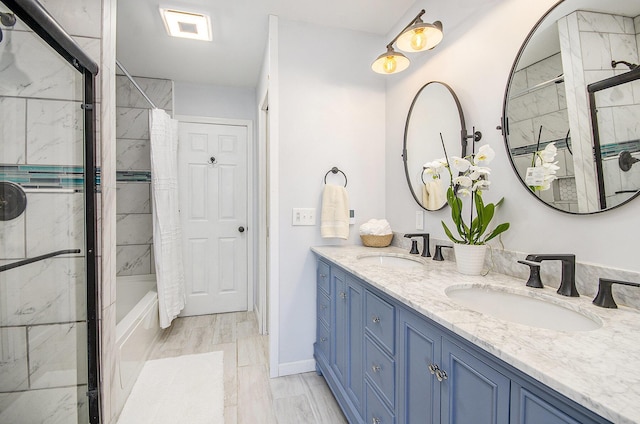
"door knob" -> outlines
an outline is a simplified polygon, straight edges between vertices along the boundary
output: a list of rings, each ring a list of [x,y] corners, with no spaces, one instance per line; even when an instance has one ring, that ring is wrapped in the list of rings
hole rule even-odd
[[[246,230],[245,229],[243,226],[240,226],[238,229],[239,232],[242,233]]]

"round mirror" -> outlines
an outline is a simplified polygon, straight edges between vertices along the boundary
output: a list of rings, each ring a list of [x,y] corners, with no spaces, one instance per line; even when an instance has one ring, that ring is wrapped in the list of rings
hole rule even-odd
[[[625,0],[565,0],[557,3],[533,28],[520,50],[512,68],[505,95],[502,128],[513,168],[526,190],[548,206],[567,213],[592,214],[617,207],[637,196],[640,189],[640,165],[633,165],[640,157],[640,97],[636,80],[640,78],[639,47],[640,20],[634,19],[640,15],[640,2]]]
[[[444,157],[443,142],[448,156],[466,156],[466,132],[464,118],[459,101],[453,90],[445,83],[434,81],[426,84],[417,93],[411,105],[407,118],[405,129],[403,151],[403,158],[408,186],[416,202],[426,210],[438,210],[446,205],[446,191],[450,184],[450,177],[444,172],[440,179],[435,180],[424,174],[423,169],[424,164]]]

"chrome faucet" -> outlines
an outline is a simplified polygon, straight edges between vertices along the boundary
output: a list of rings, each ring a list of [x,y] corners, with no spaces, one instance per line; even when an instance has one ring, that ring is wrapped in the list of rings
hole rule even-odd
[[[531,254],[526,257],[526,261],[531,262],[540,263],[546,260],[558,260],[562,261],[562,273],[561,282],[559,287],[557,293],[564,296],[575,297],[580,297],[576,287],[575,278],[575,255],[571,254]]]
[[[408,234],[403,235],[405,238],[422,237],[423,239],[423,248],[421,256],[426,257],[431,257],[430,251],[429,248],[429,234],[427,233],[412,233]],[[412,244],[412,249],[410,253],[415,254],[419,253],[415,247],[415,243]]]

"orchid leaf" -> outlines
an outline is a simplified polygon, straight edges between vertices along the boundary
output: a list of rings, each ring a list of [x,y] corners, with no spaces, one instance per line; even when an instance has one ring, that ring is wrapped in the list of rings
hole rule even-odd
[[[443,227],[446,234],[452,242],[457,243],[465,243],[461,240],[459,240],[454,237],[452,233],[443,221],[441,221]]]
[[[509,229],[510,224],[508,223],[504,223],[497,226],[484,241],[485,242],[486,242],[492,239]]]

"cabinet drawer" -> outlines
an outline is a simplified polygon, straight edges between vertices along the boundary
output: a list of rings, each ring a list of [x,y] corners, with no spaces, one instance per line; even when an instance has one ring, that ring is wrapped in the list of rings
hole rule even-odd
[[[393,355],[395,352],[395,310],[394,306],[367,290],[365,301],[365,328],[369,331],[371,335],[375,337],[385,349]]]
[[[326,294],[330,295],[330,266],[326,263],[318,260],[317,275],[317,283],[318,287],[325,291]]]
[[[328,363],[329,359],[330,345],[330,334],[328,329],[319,319],[317,322],[317,332],[316,349],[318,354],[322,356],[324,360]]]
[[[366,411],[365,424],[395,424],[395,418],[391,411],[385,406],[383,401],[378,396],[373,388],[366,382]]]
[[[394,409],[395,401],[395,361],[385,353],[367,336],[365,336],[365,371],[372,385],[377,389],[388,406]]]
[[[330,325],[330,300],[328,295],[322,290],[317,290],[317,315],[324,325],[326,325],[329,329]]]

